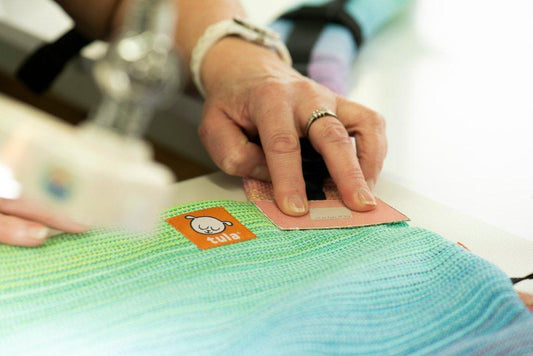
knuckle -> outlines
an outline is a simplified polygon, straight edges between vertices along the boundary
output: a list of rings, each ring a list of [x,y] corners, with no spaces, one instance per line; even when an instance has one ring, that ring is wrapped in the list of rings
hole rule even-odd
[[[298,138],[294,133],[287,131],[280,131],[275,133],[268,137],[265,143],[265,149],[270,152],[276,154],[280,154],[295,153],[299,152],[299,142]]]
[[[255,87],[252,91],[252,95],[261,98],[266,98],[278,96],[286,94],[287,90],[286,85],[281,82],[277,80],[271,79],[267,79],[261,84]]]
[[[198,135],[201,141],[204,142],[211,136],[211,131],[208,125],[202,123],[198,128]]]
[[[258,85],[250,91],[250,97],[257,100],[250,100],[248,103],[247,111],[251,113],[254,120],[263,120],[275,114],[276,106],[271,104],[275,102],[286,101],[289,96],[288,88],[284,83],[271,79],[264,82]]]
[[[315,92],[317,89],[317,85],[313,82],[310,80],[303,79],[305,80],[301,80],[295,83],[295,88],[300,92]]]
[[[377,131],[384,131],[385,129],[386,123],[385,119],[382,115],[375,111],[371,110],[370,109],[368,115],[366,119],[367,122],[371,127]]]
[[[319,132],[320,136],[325,142],[342,145],[347,145],[347,144],[351,145],[351,140],[345,128],[342,124],[338,123],[333,123],[330,125],[324,125],[320,133]]]
[[[365,182],[365,178],[362,171],[359,169],[352,168],[346,170],[343,175],[343,179],[347,182],[356,182],[363,183]]]
[[[242,149],[238,148],[231,148],[220,164],[220,168],[225,172],[231,175],[244,175],[243,168],[247,158],[246,155]]]

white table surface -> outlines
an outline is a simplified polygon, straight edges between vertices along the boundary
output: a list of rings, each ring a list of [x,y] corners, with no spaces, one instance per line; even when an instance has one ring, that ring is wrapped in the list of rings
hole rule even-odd
[[[533,141],[530,136],[533,130],[533,23],[528,17],[533,13],[533,0],[520,0],[503,2],[488,0],[419,0],[398,18],[367,43],[356,62],[353,80],[355,85],[349,97],[380,111],[388,122],[389,154],[383,171],[387,177],[418,193],[519,236],[533,241]]]

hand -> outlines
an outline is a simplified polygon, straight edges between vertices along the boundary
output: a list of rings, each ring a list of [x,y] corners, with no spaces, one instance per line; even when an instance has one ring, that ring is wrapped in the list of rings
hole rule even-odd
[[[78,233],[86,231],[86,227],[76,223],[63,216],[55,215],[51,213],[46,209],[27,202],[23,200],[0,199],[0,243],[2,243],[19,246],[31,247],[40,245],[44,243],[51,233],[50,228],[73,233]]]
[[[323,156],[331,176],[335,182],[346,206],[356,211],[367,211],[376,208],[375,200],[371,192],[378,178],[387,150],[384,119],[373,111],[336,95],[324,87],[302,76],[280,60],[275,53],[267,49],[236,38],[227,37],[219,42],[208,51],[202,65],[202,78],[206,91],[206,101],[199,131],[200,138],[216,164],[224,171],[229,174],[266,180],[272,180],[276,202],[285,214],[297,216],[306,214],[308,209],[301,163],[299,138],[304,136],[307,122],[313,111],[322,107],[328,108],[337,113],[338,120],[332,117],[324,117],[314,122],[309,131],[309,138],[314,148]],[[259,134],[263,149],[251,142],[247,138]],[[355,149],[349,136],[354,136],[356,140]]]

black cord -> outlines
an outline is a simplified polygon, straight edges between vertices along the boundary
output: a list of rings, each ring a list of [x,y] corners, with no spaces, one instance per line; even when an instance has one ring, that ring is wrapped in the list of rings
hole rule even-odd
[[[323,190],[323,186],[326,179],[329,178],[329,173],[326,165],[321,155],[317,152],[316,152],[311,143],[308,139],[302,138],[300,141],[302,160],[302,168],[304,180],[306,184],[306,195],[309,200],[325,200],[326,196]]]
[[[516,284],[522,281],[527,280],[533,280],[533,273],[530,274],[524,277],[514,277],[510,278],[512,283],[515,284]]]
[[[358,47],[360,47],[364,40],[361,28],[357,20],[350,15],[344,8],[347,0],[333,0],[321,6],[304,6],[288,12],[282,15],[280,18],[294,20],[296,22],[300,20],[307,20],[316,24],[327,23],[336,23],[344,26],[351,32]]]
[[[34,93],[39,94],[47,90],[72,58],[79,54],[83,47],[92,42],[92,39],[87,38],[76,29],[71,29],[54,42],[45,44],[40,47],[24,61],[15,76]]]
[[[323,186],[326,179],[330,177],[327,167],[321,155],[315,150],[310,142],[307,138],[300,138],[300,145],[302,160],[302,168],[304,179],[306,186],[306,195],[309,200],[325,200],[326,196],[323,190]],[[250,142],[254,143],[262,147],[259,136],[249,138]]]

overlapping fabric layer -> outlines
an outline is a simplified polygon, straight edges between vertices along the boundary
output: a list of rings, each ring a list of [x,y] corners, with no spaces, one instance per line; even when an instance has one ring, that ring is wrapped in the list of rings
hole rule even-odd
[[[478,352],[486,355],[500,352],[520,354],[533,353],[533,318],[516,295],[508,278],[496,267],[429,231],[400,224],[348,229],[281,232],[250,203],[208,201],[174,208],[165,213],[165,218],[221,205],[256,235],[257,239],[202,251],[163,220],[154,236],[141,238],[122,231],[96,231],[80,236],[63,235],[50,241],[43,248],[29,249],[0,246],[0,353],[4,355],[29,353],[48,354],[158,354],[298,354],[329,353],[382,354],[425,354]]]

